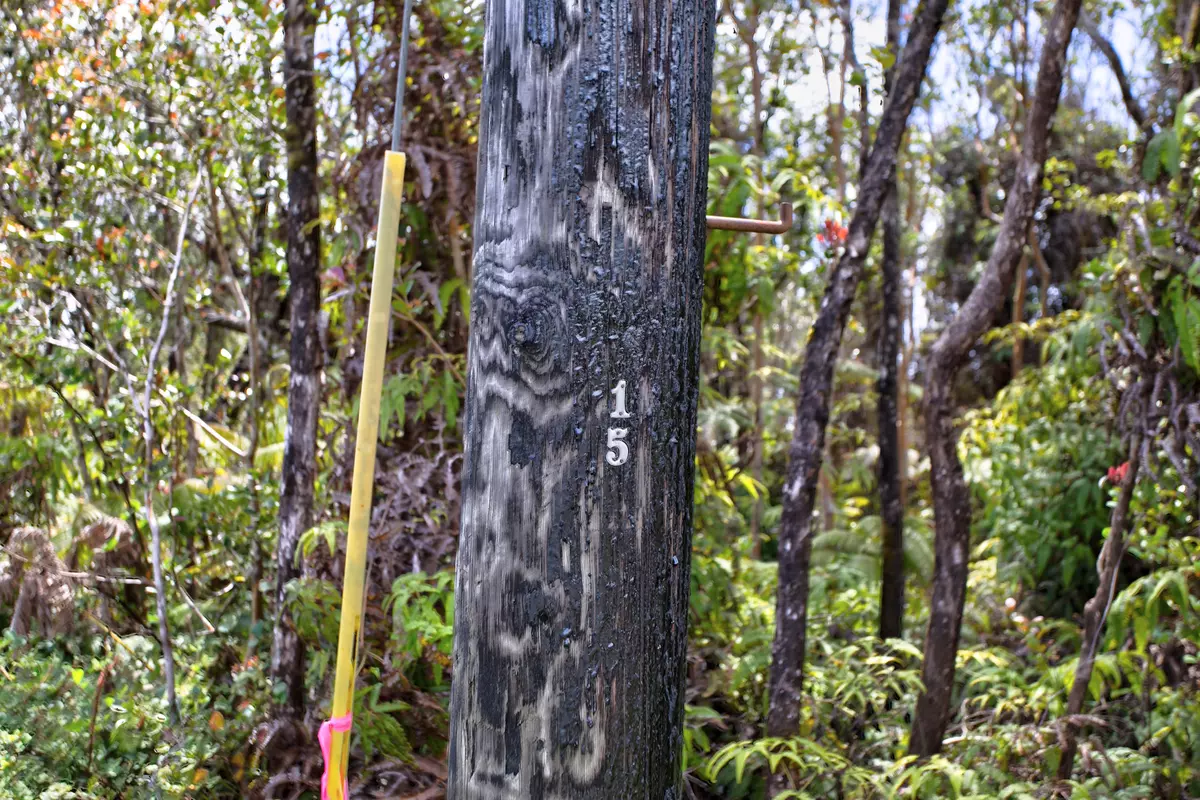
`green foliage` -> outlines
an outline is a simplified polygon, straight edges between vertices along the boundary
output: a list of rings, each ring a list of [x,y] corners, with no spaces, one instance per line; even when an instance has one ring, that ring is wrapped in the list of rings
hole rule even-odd
[[[204,643],[210,654],[202,654],[195,640],[179,642],[189,665],[179,685],[184,724],[168,729],[154,642],[142,636],[75,641],[68,650],[48,640],[22,640],[9,634],[0,640],[0,671],[5,675],[5,691],[0,693],[0,794],[19,800],[49,797],[103,798],[160,796],[171,798],[237,794],[258,772],[257,760],[246,742],[267,706],[259,688],[263,685],[261,666],[239,666],[231,673],[223,658],[213,656],[236,642]]]
[[[1111,402],[1108,383],[1094,379],[1098,365],[1093,354],[1098,338],[1095,320],[1087,318],[1054,332],[1044,345],[1049,355],[1045,368],[1027,371],[998,394],[991,405],[967,414],[968,425],[960,441],[960,454],[982,508],[974,523],[983,536],[1000,542],[1003,563],[1033,596],[1032,612],[1064,614],[1080,610],[1095,588],[1094,564],[1108,520],[1107,490],[1100,486],[1108,468],[1124,460],[1110,429],[1095,423]]]
[[[712,749],[711,739],[707,728],[711,727],[718,731],[726,729],[724,717],[713,709],[703,706],[686,705],[685,710],[685,721],[683,735],[683,754],[682,767],[685,774],[689,774],[704,766],[703,756]]]
[[[51,511],[47,504],[76,486],[75,474],[70,466],[71,451],[67,442],[59,437],[44,432],[32,436],[0,437],[0,506],[10,522],[38,525],[48,521]]]
[[[1185,96],[1179,103],[1176,109],[1173,126],[1154,135],[1147,144],[1141,173],[1147,182],[1154,183],[1158,178],[1161,171],[1165,171],[1171,177],[1179,176],[1182,168],[1182,149],[1194,137],[1195,119],[1192,109],[1200,95],[1200,90],[1196,90]]]
[[[416,572],[402,575],[393,582],[392,589],[384,604],[384,609],[392,612],[392,630],[391,639],[400,669],[415,683],[431,690],[445,690],[445,672],[450,665],[454,618],[453,570],[445,570],[432,575]]]
[[[366,759],[370,760],[377,755],[381,757],[411,761],[413,750],[403,725],[392,713],[408,711],[411,706],[402,702],[380,702],[381,685],[378,681],[378,671],[372,670],[370,677],[375,679],[355,692],[355,707],[356,711],[355,728],[359,745],[362,749]]]
[[[394,375],[384,384],[381,399],[379,426],[381,439],[385,441],[403,434],[406,422],[418,423],[426,420],[432,410],[436,412],[452,430],[457,424],[462,386],[441,360],[426,359],[415,363],[412,372]],[[410,400],[412,404],[411,418],[409,408]]]
[[[861,516],[868,499],[860,494],[850,498],[841,508],[842,515],[848,519],[848,527],[836,527],[823,531],[813,539],[813,559],[816,564],[828,567],[831,574],[840,574],[843,582],[853,583],[864,580],[879,581],[880,563],[881,520],[878,515]],[[918,515],[911,515],[905,518],[904,562],[906,573],[913,580],[923,585],[930,579],[934,564],[931,532],[927,519]]]
[[[766,767],[769,772],[785,772],[802,776],[781,797],[796,800],[806,800],[834,795],[855,797],[872,779],[868,769],[853,766],[841,753],[804,738],[784,739],[768,738],[753,741],[732,743],[715,754],[708,764],[708,771],[713,780],[719,783],[725,781],[739,786],[746,781],[748,769],[752,771]]]
[[[339,551],[338,544],[339,534],[345,534],[347,530],[347,524],[341,520],[327,520],[312,527],[300,535],[296,559],[297,563],[312,556],[319,545],[324,543],[328,552],[332,556],[336,556]]]

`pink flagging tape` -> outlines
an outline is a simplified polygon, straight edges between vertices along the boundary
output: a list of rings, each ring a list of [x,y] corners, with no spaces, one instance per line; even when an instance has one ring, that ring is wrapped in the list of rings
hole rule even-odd
[[[332,731],[349,732],[352,726],[352,714],[348,713],[346,715],[329,719],[320,726],[318,733],[318,738],[324,761],[324,770],[321,780],[321,800],[328,800],[328,782],[331,768],[330,759]],[[348,784],[343,776],[343,789],[342,794],[343,800],[348,800]]]

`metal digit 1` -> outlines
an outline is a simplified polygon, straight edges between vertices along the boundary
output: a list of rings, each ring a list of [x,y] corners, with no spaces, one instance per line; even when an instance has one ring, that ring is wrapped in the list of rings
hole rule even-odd
[[[607,463],[613,466],[620,466],[627,462],[629,454],[628,446],[624,439],[628,432],[627,428],[608,428],[607,446],[609,449],[606,455],[606,459]]]
[[[618,381],[614,388],[609,392],[614,395],[613,410],[610,414],[610,418],[621,419],[629,418],[631,416],[626,407],[626,381],[623,379]]]

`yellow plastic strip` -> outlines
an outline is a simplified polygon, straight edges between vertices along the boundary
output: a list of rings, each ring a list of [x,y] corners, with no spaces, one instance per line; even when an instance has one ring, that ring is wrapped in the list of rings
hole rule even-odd
[[[366,560],[380,411],[381,392],[389,327],[406,155],[389,150],[385,155],[365,350],[354,463],[332,712],[331,717],[337,718],[351,713],[355,686],[357,648],[364,604]],[[331,740],[329,794],[330,800],[344,800],[343,791],[348,761],[349,732],[334,729]]]

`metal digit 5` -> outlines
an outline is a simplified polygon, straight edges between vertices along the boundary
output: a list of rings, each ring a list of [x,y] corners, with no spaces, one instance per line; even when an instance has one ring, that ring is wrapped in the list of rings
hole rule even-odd
[[[608,428],[607,446],[609,450],[606,455],[606,460],[608,464],[615,466],[619,466],[627,462],[629,454],[628,445],[624,440],[629,430],[625,428]]]

